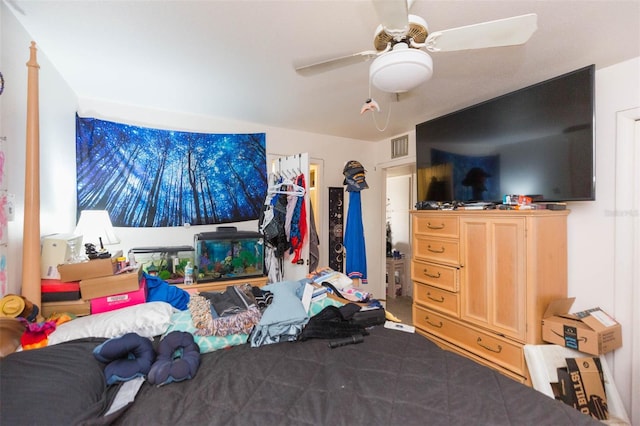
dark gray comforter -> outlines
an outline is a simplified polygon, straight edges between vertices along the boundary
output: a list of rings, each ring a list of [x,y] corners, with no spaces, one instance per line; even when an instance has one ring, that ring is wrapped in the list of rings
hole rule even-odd
[[[598,423],[574,409],[462,357],[443,350],[419,335],[389,330],[378,326],[359,344],[330,349],[326,340],[274,344],[255,348],[244,345],[203,355],[196,377],[188,381],[157,387],[144,383],[134,403],[116,418],[92,418],[97,423],[112,422],[119,425],[423,425],[571,425]],[[45,412],[56,408],[46,403],[46,396],[32,393],[32,371],[18,381],[19,373],[6,375],[7,368],[29,368],[17,362],[20,356],[9,356],[0,365],[2,376],[2,424],[72,424],[72,419],[84,419],[95,414],[95,407],[109,398],[96,387],[91,397],[99,399],[88,406],[85,416],[67,412],[68,422],[56,423]],[[15,420],[16,410],[27,409],[28,404],[6,404],[8,398],[30,398],[31,412],[18,423],[4,421]],[[65,388],[74,386],[58,377],[47,383],[48,391],[63,394]],[[33,415],[41,422],[29,422]],[[51,346],[49,355],[59,349]],[[88,352],[76,351],[85,358]],[[57,396],[54,403],[62,404]]]

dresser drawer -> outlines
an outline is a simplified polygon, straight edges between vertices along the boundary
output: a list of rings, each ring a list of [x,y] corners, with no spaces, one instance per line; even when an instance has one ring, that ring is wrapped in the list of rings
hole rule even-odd
[[[414,283],[414,301],[429,308],[451,315],[455,317],[459,317],[459,295],[434,287],[416,282]]]
[[[413,304],[413,319],[414,325],[426,331],[491,362],[510,370],[522,376],[526,376],[527,372],[524,362],[523,346],[500,337],[459,323],[454,319],[444,316],[426,308]]]
[[[429,215],[415,215],[413,222],[413,232],[416,234],[454,238],[458,238],[459,232],[458,217],[443,215]]]
[[[412,280],[427,284],[446,290],[453,292],[457,292],[459,289],[459,268],[446,266],[438,264],[418,261],[413,261],[411,273]]]
[[[413,253],[415,258],[425,260],[448,264],[455,266],[459,266],[459,244],[458,240],[444,239],[434,238],[417,235],[415,235],[413,241]]]
[[[513,380],[526,385],[531,386],[529,376],[524,376],[517,374],[510,370],[502,367],[490,362],[485,359],[478,356],[471,352],[465,350],[431,334],[427,333],[420,329],[416,329],[417,333],[422,335],[434,342],[443,349],[459,354],[473,360],[478,363],[486,366],[497,371]]]

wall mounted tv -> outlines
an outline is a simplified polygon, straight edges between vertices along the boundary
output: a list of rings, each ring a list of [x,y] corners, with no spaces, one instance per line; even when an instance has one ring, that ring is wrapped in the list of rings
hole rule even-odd
[[[418,201],[482,201],[499,203],[506,194],[530,195],[536,201],[560,202],[559,201],[595,200],[595,182],[594,89],[595,67],[591,65],[577,70],[423,123],[416,126],[416,148],[418,179]]]

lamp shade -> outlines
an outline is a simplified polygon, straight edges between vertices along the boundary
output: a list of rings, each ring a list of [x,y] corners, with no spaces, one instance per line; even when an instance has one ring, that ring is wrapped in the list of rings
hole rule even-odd
[[[100,243],[108,245],[117,244],[120,242],[114,231],[108,212],[104,210],[83,210],[74,233],[77,235],[83,235],[83,244],[90,243],[94,244],[100,248]]]
[[[430,79],[433,73],[433,61],[429,54],[422,50],[408,47],[406,43],[397,43],[392,50],[377,57],[370,66],[370,80],[372,85],[382,91],[393,93],[403,93],[411,90]]]

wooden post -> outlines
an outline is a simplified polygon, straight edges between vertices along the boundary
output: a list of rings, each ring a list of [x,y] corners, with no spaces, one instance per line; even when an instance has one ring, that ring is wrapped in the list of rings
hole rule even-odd
[[[27,63],[28,71],[27,98],[26,143],[25,178],[23,239],[22,278],[22,295],[41,308],[40,245],[40,189],[39,172],[40,168],[39,153],[39,67],[36,57],[36,44],[32,40],[30,48],[30,58]]]

